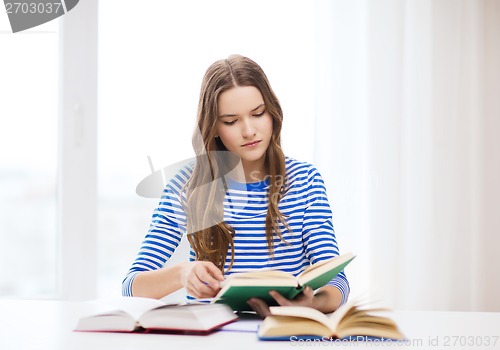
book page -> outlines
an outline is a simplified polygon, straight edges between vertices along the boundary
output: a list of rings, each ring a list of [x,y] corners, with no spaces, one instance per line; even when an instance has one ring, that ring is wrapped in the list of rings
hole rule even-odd
[[[221,288],[223,288],[227,285],[259,285],[263,283],[267,286],[271,281],[275,281],[279,285],[295,285],[295,283],[287,282],[283,284],[278,281],[294,281],[296,280],[294,276],[290,274],[283,271],[275,270],[265,270],[263,271],[259,271],[233,274],[227,277],[224,281],[220,283]],[[261,281],[268,281],[268,283],[264,282],[258,282]]]
[[[314,320],[308,318],[291,316],[278,316],[270,315],[264,320],[258,331],[258,338],[264,340],[287,340],[291,339],[291,336],[304,336],[308,337],[313,336],[324,337],[331,336],[331,330],[326,326]],[[304,343],[307,345],[316,345],[314,344]],[[325,341],[323,344],[327,344]]]
[[[270,307],[270,311],[272,315],[281,316],[290,316],[306,318],[313,320],[322,324],[329,328],[330,328],[329,323],[329,319],[326,315],[319,311],[315,309],[309,307],[301,306],[280,306],[276,307]],[[335,329],[331,329],[332,331]]]
[[[355,256],[351,253],[347,253],[327,260],[322,261],[310,266],[303,271],[298,277],[298,281],[301,286],[324,274],[333,270],[337,267],[349,263]]]
[[[249,272],[237,273],[230,275],[225,280],[238,279],[264,279],[268,278],[275,279],[294,279],[294,276],[289,273],[283,271],[277,270],[263,270],[259,271],[253,271]]]
[[[341,321],[351,309],[355,307],[356,299],[354,299],[341,306],[328,317],[328,322],[327,320],[329,327],[333,330],[337,330],[338,326]]]
[[[144,313],[157,307],[167,305],[163,302],[156,299],[136,297],[123,297],[119,298],[92,301],[87,303],[87,311],[86,316],[109,315],[117,315],[125,313],[131,316],[135,320],[139,319]]]

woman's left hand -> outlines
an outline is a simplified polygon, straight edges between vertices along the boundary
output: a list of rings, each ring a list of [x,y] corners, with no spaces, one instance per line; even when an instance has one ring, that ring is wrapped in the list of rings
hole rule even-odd
[[[306,287],[301,294],[292,300],[288,299],[284,297],[276,291],[270,291],[269,293],[277,302],[281,306],[302,306],[313,307],[314,293],[310,287]],[[265,301],[261,299],[257,298],[250,298],[247,302],[263,319],[270,314],[269,307]]]

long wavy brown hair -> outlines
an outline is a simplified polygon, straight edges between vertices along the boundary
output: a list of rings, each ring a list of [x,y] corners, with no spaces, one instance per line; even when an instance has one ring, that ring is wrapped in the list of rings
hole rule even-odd
[[[224,212],[223,201],[227,187],[224,181],[224,176],[236,163],[220,140],[215,137],[218,112],[218,98],[224,92],[234,87],[249,86],[255,87],[261,92],[267,112],[272,116],[273,130],[269,146],[266,152],[265,165],[270,183],[268,193],[268,208],[266,218],[266,238],[269,255],[274,256],[274,235],[283,240],[280,228],[280,222],[289,229],[283,214],[279,211],[278,204],[285,190],[286,180],[285,157],[281,148],[281,134],[283,114],[279,101],[272,89],[266,75],[259,65],[250,59],[239,55],[233,55],[215,62],[207,69],[202,82],[198,108],[197,123],[193,137],[193,145],[197,158],[191,178],[185,187],[188,239],[196,255],[196,260],[211,261],[224,272],[224,268],[230,247],[231,257],[228,270],[232,267],[234,260],[234,229],[223,220]]]

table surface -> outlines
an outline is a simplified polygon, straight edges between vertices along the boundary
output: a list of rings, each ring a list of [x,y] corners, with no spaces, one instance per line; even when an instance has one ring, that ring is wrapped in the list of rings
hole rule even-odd
[[[86,302],[78,302],[0,299],[0,350],[7,350],[62,350],[139,349],[143,350],[152,349],[202,349],[200,350],[235,348],[239,350],[250,349],[315,348],[345,348],[368,349],[376,348],[467,349],[500,349],[500,313],[467,312],[415,311],[394,311],[391,316],[396,321],[407,338],[406,343],[354,342],[295,342],[291,341],[271,342],[259,341],[255,332],[219,331],[206,336],[159,334],[115,333],[86,333],[73,331],[78,319],[88,311]]]

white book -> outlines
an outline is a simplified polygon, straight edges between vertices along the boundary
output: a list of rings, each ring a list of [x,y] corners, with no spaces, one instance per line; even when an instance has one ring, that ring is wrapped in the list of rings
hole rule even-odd
[[[125,297],[114,301],[96,302],[89,304],[90,313],[80,318],[74,331],[128,332],[162,331],[173,332],[202,333],[211,332],[224,325],[234,321],[239,317],[225,304],[167,304],[161,300],[136,297]]]

